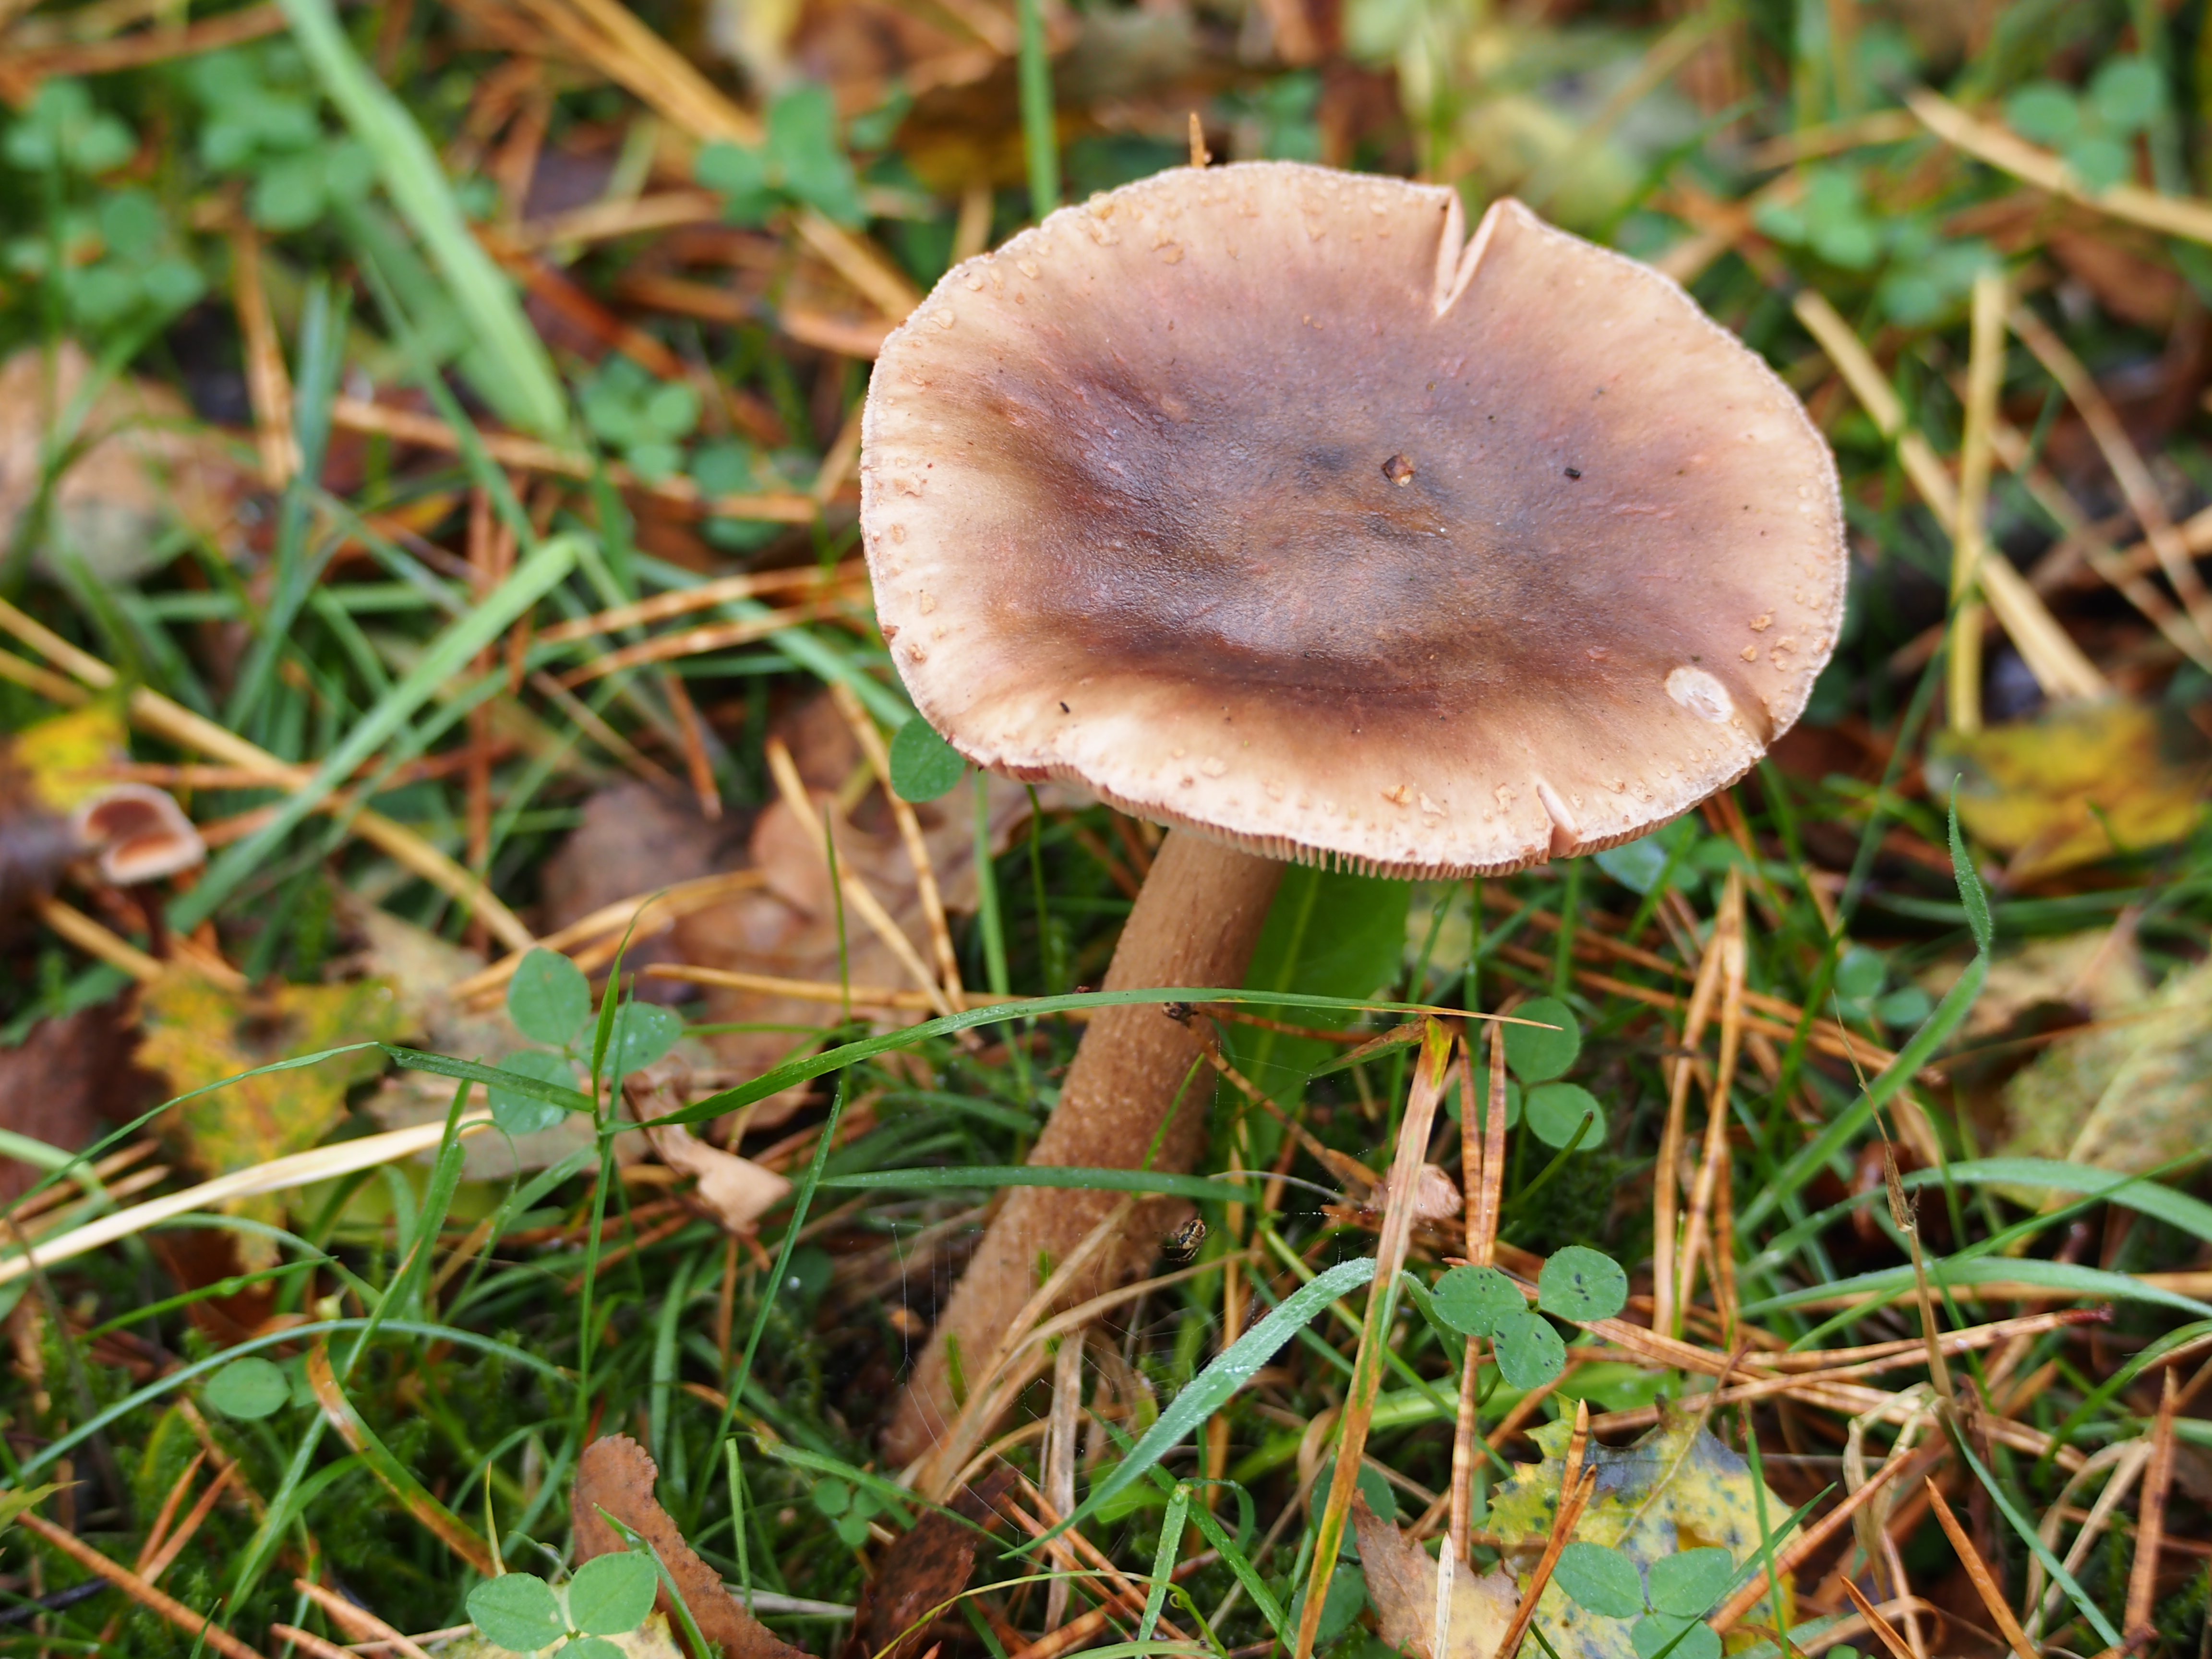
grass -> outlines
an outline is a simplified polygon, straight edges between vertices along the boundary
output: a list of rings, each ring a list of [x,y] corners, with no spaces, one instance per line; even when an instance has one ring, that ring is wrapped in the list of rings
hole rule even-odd
[[[2212,843],[2202,811],[2211,208],[2203,175],[2203,8],[2020,0],[1960,15],[1748,1],[1568,9],[1407,0],[865,10],[875,45],[837,33],[832,8],[803,8],[801,74],[774,40],[718,59],[683,10],[557,0],[334,10],[312,0],[155,21],[111,7],[0,7],[0,720],[19,759],[70,708],[110,711],[213,849],[197,877],[136,893],[65,885],[16,918],[0,956],[6,1121],[42,1173],[8,1214],[40,1242],[276,1153],[194,1138],[209,1102],[242,1097],[217,1079],[367,1035],[311,1043],[234,993],[237,1041],[202,1078],[157,1080],[112,1122],[37,1128],[25,1103],[72,1098],[58,1042],[130,1040],[136,981],[224,969],[257,986],[357,976],[365,914],[491,959],[553,927],[563,844],[625,779],[737,832],[779,796],[769,738],[814,763],[802,711],[844,687],[887,740],[910,713],[853,564],[862,353],[957,257],[999,241],[1062,198],[1182,163],[1189,116],[1216,156],[1299,158],[1521,193],[1568,228],[1655,262],[1784,374],[1836,447],[1853,546],[1850,614],[1802,729],[1747,779],[1667,830],[1599,858],[1470,883],[1293,872],[1246,986],[1143,994],[1204,1003],[1212,1145],[1195,1180],[1068,1172],[1129,1193],[1180,1189],[1207,1225],[1186,1261],[1034,1346],[1034,1374],[963,1376],[1012,1401],[994,1445],[1048,1500],[1076,1504],[1073,1538],[1000,1528],[923,1645],[1047,1659],[1048,1579],[1091,1651],[1376,1658],[1387,1594],[1336,1554],[1354,1492],[1527,1577],[1547,1540],[1489,1530],[1492,1500],[1558,1450],[1585,1404],[1601,1459],[1680,1400],[1760,1476],[1730,1639],[1832,1650],[2203,1651],[2201,1348],[2212,1334],[2200,1003],[2148,1014],[2142,988],[2191,982],[2212,930]],[[435,1002],[386,1064],[447,1127],[433,1155],[193,1212],[35,1269],[1,1261],[0,1641],[9,1651],[278,1654],[295,1626],[331,1642],[455,1631],[495,1558],[558,1580],[568,1564],[571,1484],[584,1446],[634,1436],[659,1468],[658,1498],[691,1550],[812,1652],[836,1647],[927,1496],[881,1464],[874,1434],[994,1194],[1024,1161],[1155,840],[1144,827],[1048,796],[1023,829],[977,783],[925,808],[947,894],[970,871],[948,939],[959,985],[991,1004],[876,1031],[835,1001],[677,1004],[701,1064],[768,1027],[776,1058],[657,1100],[791,1188],[733,1233],[618,1135],[612,1071],[647,1018],[618,927],[569,943],[608,993],[543,1048],[568,1048],[580,1089],[507,1077],[501,1109],[577,1125],[538,1166],[497,1180],[457,1117],[494,1034],[514,1047],[497,1000]],[[1373,1196],[1419,1085],[1422,1009],[1526,1009],[1577,1033],[1563,1062],[1515,1058],[1519,1119],[1480,1161],[1467,1208],[1394,1234]],[[1989,805],[2002,732],[2042,719],[2048,755],[2102,758],[2089,852],[2045,862],[2019,826],[2066,792],[2056,761]],[[2086,1140],[2088,1070],[2036,1097],[2061,1122],[2023,1121],[2029,1066],[2136,1032],[2175,1069],[2131,1075],[2130,1120]],[[1627,1270],[1629,1300],[1608,1322],[1555,1299],[1540,1268],[1573,1245]],[[1469,1336],[1446,1262],[1488,1256],[1540,1310]],[[1444,1078],[1427,1156],[1448,1172],[1487,1050]],[[2065,692],[2148,712],[2130,737],[2069,738]],[[310,1177],[379,1127],[369,1087],[321,1132]],[[1859,1518],[1802,1549],[1866,1468],[1903,1471]],[[1,863],[41,786],[14,761],[0,790]],[[391,948],[367,964],[413,994],[461,976]],[[170,470],[151,478],[89,435],[128,422]],[[831,990],[871,945],[864,916],[809,971]],[[1566,1369],[1516,1382],[1535,1324],[1568,1341]],[[1612,1652],[1540,1613],[1523,1651]],[[1654,1281],[1686,1237],[1711,1239],[1686,1292]],[[842,809],[888,811],[856,758]],[[1979,579],[2001,626],[1960,648]],[[668,884],[636,852],[607,896]],[[2141,987],[2107,998],[2096,975],[2132,952]],[[1408,1273],[1370,1291],[1377,1253],[1407,1240]]]

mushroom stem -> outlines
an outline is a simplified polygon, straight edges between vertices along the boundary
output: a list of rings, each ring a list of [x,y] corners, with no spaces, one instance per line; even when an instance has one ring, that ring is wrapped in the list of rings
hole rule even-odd
[[[1192,1075],[1202,1056],[1199,1036],[1154,1003],[1101,1008],[1092,1018],[1030,1164],[1188,1172],[1204,1148],[1212,1074]],[[1115,1192],[1014,1188],[990,1222],[964,1276],[952,1291],[884,1436],[885,1455],[901,1465],[923,1454],[957,1415],[947,1359],[947,1337],[956,1339],[964,1363],[974,1366],[994,1350],[1040,1281],[1040,1258],[1063,1259],[1121,1199]],[[1241,985],[1281,872],[1280,864],[1179,830],[1168,836],[1132,911],[1106,976],[1105,989]],[[1073,1304],[1143,1267],[1189,1207],[1186,1200],[1162,1197],[1136,1207],[1121,1243],[1063,1299]]]

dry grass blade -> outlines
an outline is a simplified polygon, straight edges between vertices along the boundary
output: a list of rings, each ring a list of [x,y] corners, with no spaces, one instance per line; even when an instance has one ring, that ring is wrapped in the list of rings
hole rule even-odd
[[[431,1659],[422,1647],[372,1613],[326,1588],[301,1577],[294,1579],[295,1586],[361,1644],[380,1644],[410,1659]]]
[[[36,1267],[48,1267],[145,1231],[173,1217],[216,1206],[229,1199],[281,1191],[405,1159],[439,1146],[444,1136],[443,1122],[433,1122],[321,1147],[234,1172],[96,1219],[21,1253],[0,1259],[0,1285],[22,1276]],[[462,1119],[460,1132],[465,1135],[490,1127],[489,1115],[477,1114]]]
[[[950,1018],[956,1009],[905,933],[857,874],[832,866],[830,872],[847,904],[857,912],[913,978],[939,1016]],[[834,803],[825,803],[817,810],[806,789],[790,750],[780,738],[770,738],[765,747],[770,772],[787,810],[799,824],[820,826],[826,837],[830,832]],[[825,842],[813,842],[828,866],[830,848]]]
[[[361,1656],[352,1650],[339,1646],[306,1630],[280,1621],[270,1624],[270,1633],[313,1659],[361,1659]]]
[[[2212,629],[2212,599],[2197,574],[2188,549],[2172,523],[2157,483],[2122,422],[2086,367],[2030,308],[2023,305],[2011,309],[2010,325],[2068,396],[2090,432],[2181,604],[2201,635]]]
[[[969,1398],[957,1419],[909,1473],[912,1488],[934,1498],[958,1489],[950,1477],[987,1433],[998,1414],[993,1391],[1004,1380],[1016,1354],[1067,1287],[1118,1237],[1120,1228],[1138,1200],[1131,1194],[1101,1220],[1029,1299],[969,1379]]]
[[[1719,1056],[1708,1093],[1708,1122],[1692,1192],[1691,1210],[1683,1233],[1676,1310],[1687,1308],[1693,1300],[1699,1261],[1705,1252],[1719,1182],[1728,1164],[1727,1132],[1730,1121],[1729,1101],[1741,1044],[1746,966],[1744,887],[1741,866],[1730,866],[1700,972],[1700,986],[1710,983],[1705,970],[1714,969],[1720,986],[1723,1014]],[[1676,1060],[1676,1079],[1686,1080],[1692,1064],[1686,1056]],[[1670,1097],[1668,1128],[1679,1130],[1674,1097]],[[1716,1295],[1724,1277],[1716,1255]],[[1663,1328],[1656,1311],[1656,1276],[1654,1328]],[[1685,1048],[1693,1048],[1698,1038],[1686,1035]]]
[[[1950,100],[1925,88],[1908,88],[1903,97],[1914,115],[1931,131],[1948,143],[2044,191],[2152,230],[2200,242],[2212,243],[2212,206],[2192,198],[2168,196],[2123,182],[2100,191],[2087,189],[2060,158],[2019,138],[2005,129],[1975,118]]]
[[[32,908],[53,932],[72,945],[142,983],[150,983],[166,975],[169,965],[134,946],[100,923],[64,902],[40,894],[31,899]],[[235,986],[243,986],[243,977],[233,975],[230,981]]]
[[[252,226],[241,223],[231,231],[235,307],[244,342],[247,384],[264,480],[271,489],[281,489],[300,468],[301,457],[294,431],[292,392],[281,341],[263,284],[260,239]]]
[[[1843,1583],[1843,1589],[1867,1626],[1893,1659],[1916,1659],[1913,1652],[1881,1613],[1849,1579]]]
[[[561,684],[569,689],[629,668],[696,656],[749,644],[799,624],[836,617],[848,612],[850,602],[841,599],[814,599],[760,617],[709,624],[653,636],[594,657],[589,662],[560,677]]]
[[[938,1000],[925,992],[857,983],[848,988],[830,981],[800,980],[685,964],[655,964],[640,969],[643,977],[697,983],[829,1005],[929,1012],[936,1012]],[[986,993],[963,992],[960,1005],[969,1009],[1028,1000],[1018,994],[1000,999]],[[1060,1018],[1080,1018],[1082,1011],[1074,1011]]]
[[[1911,1457],[1894,1452],[1875,1475],[1776,1554],[1774,1564],[1775,1573],[1784,1579],[1847,1525],[1910,1465]],[[1725,1633],[1766,1595],[1768,1576],[1763,1569],[1752,1581],[1730,1597],[1708,1620],[1716,1632]]]
[[[915,809],[892,786],[888,750],[879,731],[849,685],[841,681],[831,683],[830,696],[860,747],[896,824],[916,880],[916,891],[936,960],[939,981],[951,1000],[957,1005],[963,999],[962,981],[935,870]]]
[[[542,630],[537,637],[545,643],[559,643],[611,633],[738,600],[794,592],[857,592],[866,582],[865,567],[858,561],[848,561],[825,574],[812,567],[747,573],[719,578],[695,587],[674,589],[644,600],[617,606]]]
[[[1571,1489],[1564,1486],[1550,1537],[1492,1659],[1516,1659],[1564,1547],[1571,1540],[1581,1516],[1595,1489],[1597,1472],[1594,1468],[1583,1475],[1578,1485]]]
[[[2005,277],[2000,270],[1979,272],[1972,289],[1971,346],[1956,513],[1954,525],[1950,597],[1954,614],[1948,685],[1948,719],[1954,732],[1970,732],[1981,729],[1982,636],[1978,592],[1987,540],[1987,501],[1992,460],[1992,435],[2003,368],[2004,344]]]
[[[2178,1384],[2173,1367],[2164,1368],[2160,1403],[2152,1429],[2150,1453],[2141,1498],[2136,1542],[2122,1630],[2130,1648],[2147,1648],[2157,1636],[2153,1622],[2158,1573],[2166,1541],[2166,1508],[2173,1478],[2176,1449],[2175,1420],[2178,1406]]]
[[[30,1511],[17,1516],[20,1524],[137,1601],[140,1605],[228,1659],[261,1659],[256,1651],[204,1616],[163,1592],[131,1570],[113,1561],[60,1527]]]
[[[2037,1652],[2003,1597],[2002,1588],[1932,1479],[1924,1483],[1929,1504],[1991,1618],[2019,1659],[2038,1659]]]
[[[538,947],[567,952],[612,935],[640,939],[661,933],[687,915],[718,905],[738,894],[758,888],[765,879],[758,870],[747,869],[696,878],[605,906],[536,942]],[[471,1000],[501,991],[527,953],[527,946],[454,983],[450,993],[458,999]]]
[[[1442,1097],[1454,1039],[1439,1022],[1430,1021],[1391,1164],[1390,1193],[1377,1243],[1375,1268],[1351,1385],[1341,1413],[1335,1468],[1320,1525],[1294,1648],[1295,1659],[1310,1659],[1352,1498],[1383,1365],[1382,1352],[1391,1339],[1387,1313],[1394,1305],[1396,1280],[1409,1247],[1419,1180],[1435,1111]],[[1492,1111],[1492,1120],[1502,1125],[1502,1112]]]
[[[1794,301],[1796,314],[1821,347],[1881,434],[1894,442],[1901,467],[1936,516],[1948,529],[1958,522],[1958,493],[1942,462],[1919,434],[1907,427],[1901,403],[1856,334],[1825,297],[1808,288]],[[2055,698],[2097,696],[2110,694],[2111,685],[2056,621],[2043,601],[2007,560],[1996,556],[1983,562],[1977,572],[1984,599],[2046,695]]]
[[[1686,1012],[1679,1053],[1671,1057],[1668,1105],[1654,1175],[1653,1265],[1654,1303],[1652,1329],[1669,1337],[1679,1335],[1683,1291],[1679,1216],[1688,1095],[1694,1072],[1693,1055],[1703,1039],[1721,983],[1721,954],[1709,949],[1701,956]]]
[[[503,944],[526,950],[534,942],[531,933],[485,884],[415,832],[374,811],[356,810],[349,799],[334,791],[322,810],[345,816],[352,831],[471,910]],[[131,722],[164,738],[233,764],[256,768],[295,787],[307,784],[311,769],[288,764],[219,725],[143,686],[128,693],[126,706]],[[117,684],[116,671],[59,637],[6,601],[0,599],[0,627],[97,690]]]

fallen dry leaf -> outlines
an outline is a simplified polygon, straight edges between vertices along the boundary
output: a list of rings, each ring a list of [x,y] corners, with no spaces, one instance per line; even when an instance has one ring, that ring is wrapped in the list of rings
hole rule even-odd
[[[231,543],[234,506],[258,485],[249,471],[234,463],[222,442],[199,428],[185,400],[155,382],[128,377],[114,380],[96,395],[50,502],[60,542],[103,582],[126,582],[152,568],[149,555],[179,518],[220,542]],[[91,360],[74,342],[64,341],[49,355],[28,347],[0,363],[0,546],[13,541],[21,515],[37,500],[46,444],[60,416],[82,395],[94,368]],[[41,538],[33,549],[42,564],[52,566],[52,535]]]
[[[494,1065],[530,1044],[516,1030],[500,1003],[476,1012],[450,995],[447,988],[484,967],[483,958],[380,908],[343,893],[339,900],[341,917],[361,946],[343,964],[348,974],[383,980],[393,988],[405,1030],[420,1046],[432,1052]],[[587,1118],[574,1114],[550,1128],[515,1138],[490,1133],[469,1136],[464,1142],[464,1180],[504,1182],[520,1171],[546,1168],[593,1143],[594,1130]],[[400,1128],[446,1119],[453,1100],[452,1081],[413,1070],[398,1070],[384,1078],[362,1109],[384,1128]],[[645,1155],[642,1136],[628,1133],[616,1139],[617,1162],[631,1164]]]
[[[1461,1215],[1463,1208],[1462,1194],[1448,1174],[1434,1164],[1424,1164],[1419,1167],[1413,1200],[1413,1215],[1416,1223],[1449,1219]],[[1394,1171],[1386,1171],[1376,1186],[1366,1206],[1379,1212],[1389,1207]]]
[[[2058,1041],[2010,1080],[2003,1093],[2010,1135],[1999,1150],[2003,1155],[2051,1158],[2136,1174],[2201,1151],[2212,1137],[2212,963],[2176,971],[2156,994],[2080,1033]],[[2047,1200],[2048,1194],[2027,1194],[2031,1206]]]
[[[764,875],[763,887],[685,918],[672,930],[678,959],[686,963],[835,985],[839,980],[838,907],[833,901],[819,823],[801,824],[779,799],[758,814],[749,841],[749,859]],[[866,883],[925,962],[934,960],[912,865],[881,793],[870,789],[850,814],[832,818],[840,871]],[[725,1067],[754,1076],[813,1045],[807,1030],[823,1029],[837,1017],[835,1005],[709,987],[696,1017],[702,1021],[772,1028],[720,1033],[708,1041]],[[976,903],[973,796],[966,784],[943,799],[915,806],[947,912],[971,913]],[[802,710],[787,737],[817,808],[829,802],[863,762],[827,696]],[[851,984],[911,988],[913,984],[894,951],[848,910],[845,915],[844,966]],[[1029,790],[1018,782],[994,777],[989,780],[989,830],[993,851],[1003,850],[1030,815]],[[754,1127],[769,1127],[796,1108],[805,1094],[798,1089],[760,1103],[751,1121]],[[860,1006],[855,1011],[885,1029],[911,1022],[915,1016]],[[1074,799],[1066,789],[1039,785],[1038,798],[1048,808]]]
[[[541,875],[544,932],[553,933],[611,905],[665,885],[713,873],[729,866],[743,848],[743,838],[732,822],[709,823],[689,802],[675,800],[643,781],[627,780],[593,793],[584,804],[582,820],[545,865]],[[623,957],[626,975],[654,963],[677,960],[671,939],[665,934],[633,940]],[[675,1001],[687,994],[689,988],[672,981],[639,978],[634,994],[650,1000]]]
[[[160,1080],[134,1065],[129,1033],[112,1003],[33,1024],[21,1045],[0,1050],[0,1127],[70,1152],[86,1146],[111,1121],[124,1121],[160,1098]],[[41,1178],[44,1172],[12,1158],[0,1158],[0,1203],[10,1202]]]
[[[751,1234],[759,1218],[775,1207],[792,1190],[789,1180],[758,1164],[706,1143],[681,1125],[664,1125],[642,1131],[665,1164],[696,1180],[687,1200],[732,1234]],[[678,1054],[671,1054],[624,1081],[624,1097],[632,1115],[642,1122],[673,1111],[689,1103],[694,1094],[690,1069]]]
[[[1643,1571],[1659,1557],[1700,1547],[1725,1547],[1740,1568],[1761,1547],[1760,1498],[1747,1461],[1705,1430],[1696,1413],[1664,1406],[1661,1424],[1627,1448],[1613,1449],[1591,1439],[1583,1468],[1596,1470],[1595,1492],[1575,1528],[1575,1540],[1618,1547]],[[1506,1560],[1522,1578],[1531,1573],[1551,1532],[1572,1422],[1563,1419],[1529,1431],[1544,1455],[1498,1487],[1491,1500],[1489,1526],[1503,1542]],[[1635,1659],[1629,1620],[1595,1614],[1571,1601],[1556,1581],[1547,1586],[1538,1607],[1541,1627],[1563,1659]],[[1772,1525],[1792,1510],[1770,1487],[1764,1495],[1764,1512]],[[1787,1587],[1783,1595],[1784,1621],[1791,1617]]]
[[[1960,818],[1976,838],[2010,856],[2006,876],[2015,885],[2114,854],[2163,846],[2189,834],[2201,817],[2201,796],[2212,766],[2212,748],[2181,710],[2122,702],[2057,708],[2037,720],[1995,726],[1972,734],[1948,733],[1935,744],[1925,766],[1931,794],[1941,797],[1956,785]]]
[[[1499,1569],[1480,1576],[1463,1565],[1455,1572],[1445,1654],[1433,1653],[1439,1563],[1370,1507],[1363,1496],[1354,1496],[1352,1516],[1368,1593],[1376,1612],[1377,1632],[1382,1641],[1414,1659],[1492,1659],[1510,1624],[1520,1596],[1510,1575]]]
[[[930,1622],[970,1583],[981,1528],[997,1522],[996,1504],[1013,1482],[1013,1471],[1001,1466],[957,1495],[950,1506],[972,1526],[933,1510],[884,1551],[876,1577],[865,1585],[842,1659],[912,1659],[925,1645]]]
[[[260,990],[231,991],[191,973],[172,972],[146,988],[140,1008],[144,1033],[137,1048],[137,1063],[161,1075],[170,1095],[181,1095],[274,1061],[350,1043],[394,1039],[406,1023],[391,985],[379,980],[325,987],[277,982]],[[165,1124],[187,1160],[210,1176],[244,1169],[313,1146],[344,1117],[348,1087],[383,1070],[383,1054],[368,1048],[337,1055],[315,1065],[249,1078],[192,1098],[169,1114]],[[229,1213],[277,1223],[286,1212],[281,1194],[237,1199],[223,1206]],[[271,1267],[276,1259],[276,1244],[259,1233],[239,1236],[240,1257],[251,1267]]]
[[[611,1516],[650,1542],[675,1583],[702,1634],[732,1659],[810,1659],[769,1632],[725,1587],[720,1576],[696,1555],[653,1495],[658,1470],[653,1460],[634,1439],[620,1435],[602,1437],[587,1446],[580,1458],[572,1495],[574,1559],[577,1564],[628,1547],[605,1517]],[[672,1611],[665,1585],[658,1601],[662,1612]]]

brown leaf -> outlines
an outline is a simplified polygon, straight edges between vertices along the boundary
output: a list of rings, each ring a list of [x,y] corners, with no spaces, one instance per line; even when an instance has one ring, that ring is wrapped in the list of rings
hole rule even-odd
[[[114,1004],[88,1007],[70,1016],[38,1021],[18,1047],[0,1050],[0,1127],[71,1152],[85,1146],[105,1126],[104,1120],[125,1121],[161,1097],[161,1080],[132,1064],[130,1040]],[[14,1159],[0,1159],[0,1203],[14,1200],[41,1177],[42,1172]]]
[[[864,1587],[843,1659],[910,1659],[926,1642],[929,1623],[970,1583],[980,1533],[973,1527],[933,1510],[885,1551],[878,1576]],[[988,1526],[1000,1519],[995,1506],[1013,1482],[1013,1471],[1002,1467],[991,1471],[975,1486],[962,1489],[950,1507],[975,1526]]]
[[[731,822],[708,823],[690,803],[675,800],[642,781],[626,781],[595,792],[585,803],[581,822],[546,863],[541,878],[545,932],[555,932],[605,907],[669,884],[712,873],[733,863],[743,842]],[[669,934],[634,939],[623,957],[626,975],[651,963],[678,960]],[[674,982],[639,978],[633,993],[647,1000],[675,1001],[689,989]]]
[[[610,1436],[592,1443],[580,1456],[571,1499],[576,1563],[627,1548],[606,1517],[611,1516],[650,1542],[674,1581],[702,1634],[732,1659],[810,1659],[769,1632],[724,1586],[720,1577],[692,1551],[672,1518],[653,1497],[658,1468],[642,1447],[627,1436]],[[658,1601],[664,1611],[672,1612],[665,1585]]]
[[[765,877],[764,887],[681,920],[673,931],[678,959],[688,963],[833,985],[841,978],[838,908],[831,896],[819,823],[803,825],[779,799],[758,814],[749,842],[750,860]],[[836,815],[835,842],[841,872],[866,884],[926,962],[933,956],[912,864],[881,793],[871,790],[848,814]],[[720,1033],[709,1040],[719,1059],[732,1070],[752,1076],[788,1059],[809,1027],[820,1028],[836,1018],[836,1006],[712,987],[698,1006],[701,1021],[770,1028]],[[965,785],[944,799],[915,807],[947,911],[971,912],[976,902],[973,797]],[[835,789],[860,763],[857,748],[826,696],[805,707],[784,730],[817,806],[831,800]],[[848,908],[842,964],[848,984],[911,988],[911,981],[893,951]],[[990,839],[994,852],[1007,846],[1030,816],[1029,792],[1020,783],[993,777],[989,785]],[[805,1099],[803,1088],[762,1103],[750,1121],[754,1128],[771,1127]],[[910,1022],[914,1016],[862,1006],[857,1011],[885,1028]],[[1055,786],[1038,786],[1038,799],[1048,805],[1071,799]]]
[[[95,575],[106,581],[127,581],[144,571],[163,531],[179,520],[224,542],[235,541],[231,509],[257,483],[216,444],[187,428],[191,412],[175,393],[151,381],[125,378],[112,381],[94,397],[70,461],[53,492],[51,505],[65,541]],[[51,355],[30,346],[0,364],[0,545],[13,540],[21,514],[34,502],[57,417],[86,392],[94,365],[76,343],[64,341]],[[46,538],[33,544],[42,556]]]
[[[1370,1598],[1376,1609],[1378,1634],[1385,1643],[1417,1659],[1438,1659],[1431,1651],[1437,1596],[1438,1563],[1356,1495],[1351,1515]],[[1463,1565],[1455,1572],[1445,1659],[1490,1659],[1506,1630],[1519,1599],[1511,1577],[1501,1570],[1479,1576]]]

